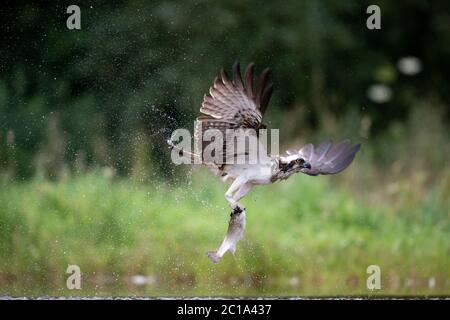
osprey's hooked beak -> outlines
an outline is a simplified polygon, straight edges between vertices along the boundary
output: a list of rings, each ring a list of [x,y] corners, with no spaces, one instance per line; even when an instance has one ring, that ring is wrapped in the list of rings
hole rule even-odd
[[[308,162],[304,162],[302,166],[302,168],[307,169],[311,169],[311,164]]]
[[[296,164],[300,169],[311,169],[311,164],[303,159],[304,158],[299,158],[295,160],[294,159],[292,167],[293,166]]]

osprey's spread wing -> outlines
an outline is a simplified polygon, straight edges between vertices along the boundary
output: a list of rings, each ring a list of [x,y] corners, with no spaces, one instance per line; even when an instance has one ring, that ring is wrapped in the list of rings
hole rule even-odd
[[[320,144],[316,149],[312,144],[307,144],[298,151],[289,150],[287,154],[291,155],[297,152],[304,160],[310,164],[311,168],[309,169],[305,168],[300,171],[308,175],[331,174],[335,174],[340,172],[349,166],[349,165],[353,160],[357,152],[360,148],[360,144],[352,145],[349,140],[345,140],[333,146],[332,140],[328,140]]]
[[[200,111],[201,113],[196,122],[195,135],[195,139],[200,139],[207,130],[211,129],[215,129],[220,131],[224,137],[223,146],[221,158],[235,157],[234,148],[225,147],[234,141],[227,139],[227,129],[235,130],[240,129],[246,130],[253,129],[252,132],[256,132],[260,129],[265,127],[262,123],[262,119],[273,90],[273,84],[268,85],[267,81],[269,73],[269,69],[265,69],[261,74],[257,82],[255,91],[253,83],[254,64],[252,63],[247,67],[243,81],[241,76],[239,63],[234,63],[232,70],[232,76],[231,80],[222,68],[220,76],[215,79],[213,85],[210,89],[209,94],[205,95]],[[196,152],[203,155],[203,152],[210,142],[202,140],[202,142],[196,145],[201,149]]]

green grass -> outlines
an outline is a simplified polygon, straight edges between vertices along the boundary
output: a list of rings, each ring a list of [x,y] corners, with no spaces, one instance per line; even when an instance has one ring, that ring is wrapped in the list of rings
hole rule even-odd
[[[449,177],[448,172],[439,182],[426,188],[417,186],[413,176],[394,185],[379,185],[378,191],[327,177],[296,176],[285,182],[255,188],[243,201],[247,207],[247,226],[244,239],[238,246],[236,256],[227,254],[220,264],[213,265],[204,253],[217,248],[226,233],[229,210],[223,197],[226,187],[207,172],[195,171],[191,183],[180,182],[176,185],[158,182],[143,185],[124,179],[109,179],[98,172],[54,182],[36,179],[28,182],[0,184],[0,295],[294,295],[329,295],[418,294],[431,295],[450,294],[450,254]],[[66,268],[70,263],[80,266],[82,273],[82,290],[72,291],[65,288]],[[372,292],[366,288],[366,268],[371,264],[379,265],[382,272],[382,289]],[[129,279],[133,275],[153,276],[154,282],[144,286],[133,285]]]

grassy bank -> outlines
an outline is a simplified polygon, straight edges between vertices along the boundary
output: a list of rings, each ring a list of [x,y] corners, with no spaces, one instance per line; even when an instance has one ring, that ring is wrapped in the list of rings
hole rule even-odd
[[[156,182],[143,185],[128,180],[112,179],[99,172],[52,182],[36,179],[29,182],[2,184],[0,190],[0,295],[253,295],[450,294],[450,258],[449,176],[447,171],[439,182],[430,186],[418,196],[409,192],[415,177],[378,188],[378,193],[331,178],[298,176],[283,183],[255,188],[245,200],[248,212],[246,233],[235,257],[227,254],[220,264],[213,266],[204,253],[218,247],[225,234],[229,211],[223,198],[226,187],[205,171],[195,171],[191,182],[174,185]],[[80,266],[82,273],[82,291],[65,290],[66,269],[70,263]],[[366,267],[374,264],[380,266],[382,273],[382,289],[373,293],[366,288]],[[146,275],[146,285],[137,285],[133,280],[136,275]],[[356,172],[351,170],[345,176],[351,181]],[[423,190],[415,184],[414,190]]]

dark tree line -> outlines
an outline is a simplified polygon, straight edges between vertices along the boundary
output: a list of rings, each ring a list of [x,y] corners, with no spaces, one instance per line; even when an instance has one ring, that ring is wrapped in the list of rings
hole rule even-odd
[[[279,126],[284,114],[290,112],[299,131],[309,128],[320,128],[325,114],[339,119],[350,113],[370,118],[372,135],[378,135],[393,121],[404,121],[418,100],[430,100],[430,113],[435,106],[448,106],[450,99],[449,75],[450,71],[450,16],[447,1],[376,1],[382,11],[382,30],[366,29],[366,9],[373,1],[261,1],[221,0],[211,1],[114,1],[80,2],[82,30],[68,30],[66,25],[68,1],[25,3],[9,1],[3,3],[0,12],[1,43],[0,48],[0,170],[12,170],[17,177],[26,177],[35,173],[38,167],[69,167],[103,165],[113,166],[123,173],[128,173],[141,140],[146,141],[150,158],[158,165],[165,155],[164,140],[175,127],[186,126],[190,128],[203,96],[221,66],[229,67],[237,59],[243,64],[254,61],[260,69],[269,66],[274,70],[275,93],[270,107],[269,120],[273,126]],[[418,57],[424,67],[418,75],[410,78],[398,72],[396,62],[404,56]],[[368,87],[375,83],[387,84],[394,93],[391,100],[381,105],[367,98]],[[448,110],[444,108],[444,115],[448,118]]]

